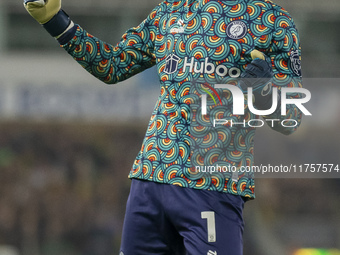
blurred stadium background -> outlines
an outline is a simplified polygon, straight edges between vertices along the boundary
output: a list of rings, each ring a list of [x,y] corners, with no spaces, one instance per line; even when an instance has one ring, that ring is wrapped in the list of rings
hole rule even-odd
[[[148,121],[159,91],[155,68],[150,70],[118,85],[106,86],[87,74],[58,45],[25,11],[21,1],[1,0],[0,5],[0,238],[0,255],[97,255],[118,254],[123,217],[130,184],[127,174],[140,147]],[[312,92],[312,100],[307,106],[314,116],[304,118],[301,128],[292,136],[286,137],[265,128],[259,128],[256,138],[255,157],[256,163],[270,164],[339,163],[340,145],[339,127],[340,123],[339,79],[340,37],[340,1],[336,0],[278,0],[293,16],[300,32],[303,52],[303,75],[313,81],[304,85]],[[257,199],[246,204],[245,255],[340,255],[340,178],[257,178]],[[107,42],[116,43],[125,30],[140,23],[158,2],[154,0],[141,1],[123,0],[63,0],[63,7],[73,19],[91,33]]]

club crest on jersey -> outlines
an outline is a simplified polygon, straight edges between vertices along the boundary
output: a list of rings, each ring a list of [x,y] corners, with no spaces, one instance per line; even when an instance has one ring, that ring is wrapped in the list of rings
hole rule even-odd
[[[177,71],[178,67],[178,63],[180,59],[179,57],[174,54],[171,54],[166,58],[166,62],[164,70],[165,73],[170,74],[171,74]]]
[[[301,63],[299,53],[299,51],[297,50],[293,51],[290,52],[290,57],[291,67],[294,73],[300,77],[301,75]]]
[[[227,27],[226,32],[229,38],[234,39],[240,39],[244,37],[246,35],[247,31],[247,26],[245,22],[241,21],[232,21]]]

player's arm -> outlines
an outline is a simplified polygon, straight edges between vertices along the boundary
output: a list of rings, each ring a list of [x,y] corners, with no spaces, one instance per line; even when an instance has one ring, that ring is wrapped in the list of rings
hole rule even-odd
[[[158,7],[155,8],[151,13],[139,26],[129,29],[123,36],[120,42],[114,46],[106,43],[92,36],[79,26],[74,24],[68,16],[61,8],[61,0],[49,0],[45,2],[44,0],[25,0],[24,3],[26,9],[52,36],[56,38],[66,51],[84,68],[90,73],[105,83],[112,84],[126,79],[154,65],[155,64],[154,41],[157,27],[156,18]]]
[[[298,32],[292,19],[286,11],[277,7],[274,11],[274,15],[276,16],[275,29],[270,50],[268,54],[272,62],[273,70],[273,81],[272,79],[273,86],[278,88],[279,92],[279,100],[277,109],[273,114],[262,117],[267,120],[274,120],[272,119],[280,120],[275,122],[267,121],[267,122],[272,129],[287,135],[293,133],[299,126],[301,122],[302,114],[301,110],[296,105],[292,104],[287,105],[286,115],[281,115],[281,89],[285,87],[295,88],[302,87],[301,68],[301,50]],[[286,98],[290,99],[303,97],[300,93],[291,94],[287,94]],[[292,121],[285,123],[285,126],[281,125],[281,121],[291,119]],[[293,126],[297,123],[297,126]]]
[[[286,115],[281,115],[281,89],[285,87],[302,87],[301,82],[300,49],[299,36],[292,20],[288,14],[280,9],[274,11],[277,16],[275,24],[276,28],[273,36],[272,45],[266,55],[256,50],[251,53],[253,61],[249,64],[241,75],[239,86],[245,93],[249,87],[252,87],[253,95],[254,105],[257,110],[266,110],[271,109],[275,95],[277,98],[277,107],[274,113],[263,117],[271,128],[286,135],[293,133],[301,123],[301,118],[302,114],[300,110],[296,105],[292,104],[287,105],[286,111]],[[301,98],[300,93],[286,95],[286,99]],[[273,87],[278,88],[278,93],[273,95]],[[291,120],[286,122],[282,125],[283,120]]]

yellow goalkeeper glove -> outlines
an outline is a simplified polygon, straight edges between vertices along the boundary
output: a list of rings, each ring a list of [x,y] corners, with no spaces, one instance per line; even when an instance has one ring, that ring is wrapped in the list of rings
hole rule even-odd
[[[43,26],[52,36],[58,39],[59,43],[63,44],[70,40],[75,33],[76,28],[73,23],[70,19],[68,15],[61,9],[61,0],[24,0],[24,5],[29,14]]]
[[[41,24],[44,24],[51,20],[59,11],[61,8],[61,0],[45,0],[47,1],[41,0],[24,0],[24,5],[29,14]]]

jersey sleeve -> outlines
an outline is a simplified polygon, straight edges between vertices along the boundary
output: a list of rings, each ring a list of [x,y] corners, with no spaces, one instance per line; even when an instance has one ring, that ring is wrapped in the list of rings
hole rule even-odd
[[[158,25],[157,21],[159,4],[141,24],[126,31],[118,44],[114,46],[104,42],[88,33],[83,28],[78,25],[75,35],[69,42],[62,46],[85,70],[102,81],[108,84],[113,84],[124,80],[156,64],[156,59],[154,49],[154,42]]]
[[[271,46],[268,54],[272,61],[274,77],[273,78],[273,86],[278,88],[280,94],[282,87],[302,87],[301,64],[301,50],[298,32],[296,28],[293,20],[291,17],[283,8],[276,6],[273,10],[273,20],[275,28]],[[272,129],[287,135],[293,133],[299,126],[301,122],[302,113],[299,108],[294,105],[287,105],[286,115],[281,115],[281,99],[278,103],[278,109],[272,114],[264,117]],[[287,94],[287,98],[300,98],[303,96],[299,93],[292,93]],[[283,126],[282,123],[285,119],[291,121],[285,121]],[[270,120],[277,120],[275,121],[268,121]]]

